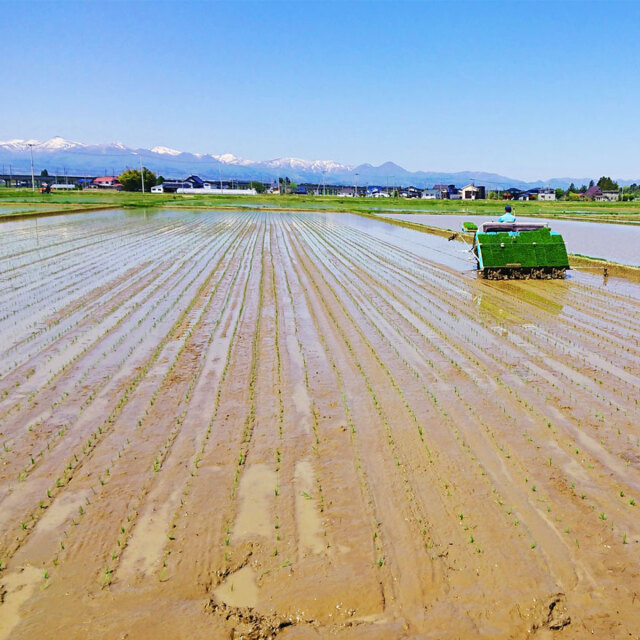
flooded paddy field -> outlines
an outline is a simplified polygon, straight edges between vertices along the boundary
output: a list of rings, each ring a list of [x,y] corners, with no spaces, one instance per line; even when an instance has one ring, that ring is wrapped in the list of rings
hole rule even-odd
[[[542,217],[530,218],[518,215],[518,222],[546,222],[551,229],[562,233],[568,252],[634,266],[640,266],[640,226],[622,223],[617,224],[581,221],[575,221],[540,218]],[[485,221],[496,220],[502,212],[484,216],[436,214],[385,214],[380,217],[385,217],[460,231],[464,221],[473,221],[479,224]]]
[[[15,213],[21,213],[30,210],[38,209],[38,205],[32,204],[27,204],[23,205],[10,203],[12,204],[0,204],[0,215],[3,215]]]
[[[579,274],[564,281],[487,282],[475,279],[443,239],[348,215],[239,212],[107,212],[7,223],[0,230],[0,639],[49,638],[471,638],[630,638],[640,634],[640,297],[634,285]]]

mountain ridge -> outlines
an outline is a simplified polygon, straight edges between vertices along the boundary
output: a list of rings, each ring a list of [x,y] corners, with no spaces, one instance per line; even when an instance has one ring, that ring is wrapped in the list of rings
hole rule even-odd
[[[56,136],[45,141],[16,139],[0,142],[0,163],[10,164],[13,173],[30,173],[30,152],[33,152],[34,168],[38,174],[44,168],[51,174],[118,174],[128,166],[138,168],[141,158],[143,163],[158,174],[179,178],[195,172],[205,178],[244,179],[269,181],[286,176],[295,182],[306,182],[334,184],[363,184],[431,186],[438,183],[462,185],[471,182],[478,182],[490,189],[549,187],[565,188],[572,182],[577,185],[588,184],[590,178],[551,178],[547,180],[525,181],[486,171],[465,171],[453,172],[431,171],[409,171],[390,160],[376,167],[369,163],[350,165],[331,160],[308,160],[292,157],[275,158],[262,161],[254,161],[239,157],[231,153],[215,154],[191,153],[159,145],[149,148],[131,148],[120,142],[105,144],[86,144]],[[631,184],[634,180],[617,180],[621,184]]]

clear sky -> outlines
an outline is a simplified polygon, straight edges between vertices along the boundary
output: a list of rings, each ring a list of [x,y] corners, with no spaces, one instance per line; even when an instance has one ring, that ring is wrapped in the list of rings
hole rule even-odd
[[[234,154],[254,160],[288,156],[353,163],[394,161],[410,170],[485,170],[523,179],[608,175],[619,178],[640,178],[640,1],[585,1],[367,1],[155,2],[10,2],[0,0],[0,139],[63,137],[87,143],[121,142],[136,147],[163,145],[187,151]]]

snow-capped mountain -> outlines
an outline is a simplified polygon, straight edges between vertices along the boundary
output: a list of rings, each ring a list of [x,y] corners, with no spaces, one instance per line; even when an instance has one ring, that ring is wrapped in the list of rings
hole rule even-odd
[[[164,154],[172,156],[180,155],[181,153],[180,151],[163,146],[155,146],[150,149],[151,152],[159,154]]]
[[[30,153],[33,152],[34,168],[37,173],[45,169],[52,175],[117,175],[127,167],[138,167],[141,161],[153,171],[168,178],[183,178],[191,174],[197,174],[204,178],[246,179],[268,181],[285,176],[298,183],[303,182],[343,184],[413,185],[423,187],[438,183],[462,185],[474,181],[491,189],[512,187],[523,188],[546,186],[566,188],[571,181],[577,184],[588,184],[590,178],[560,178],[543,181],[527,182],[492,173],[469,171],[450,173],[428,171],[409,172],[391,161],[376,167],[370,164],[348,165],[329,160],[308,160],[292,157],[277,158],[264,161],[253,161],[239,157],[231,153],[215,154],[190,153],[159,145],[149,149],[131,148],[120,142],[98,145],[93,145],[72,141],[57,136],[45,141],[16,139],[0,142],[0,160],[6,172],[30,173]],[[623,184],[629,184],[633,181],[618,181]]]
[[[58,136],[43,142],[36,140],[26,140],[16,139],[4,142],[0,142],[0,148],[16,151],[28,151],[31,146],[34,152],[43,151],[56,151],[73,149],[78,148],[87,148],[86,144],[70,141]]]

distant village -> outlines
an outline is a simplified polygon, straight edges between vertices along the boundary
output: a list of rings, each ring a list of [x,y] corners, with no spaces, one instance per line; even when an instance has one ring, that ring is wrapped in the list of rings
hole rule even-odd
[[[489,190],[483,185],[470,184],[460,187],[454,184],[436,184],[429,188],[395,185],[343,185],[312,183],[297,184],[284,177],[270,182],[221,179],[215,180],[203,179],[196,175],[191,175],[184,179],[166,179],[146,169],[144,190],[153,194],[170,193],[254,195],[259,194],[329,195],[347,198],[356,197],[391,198],[476,201],[489,199],[531,201],[580,200],[600,202],[610,202],[640,198],[639,187],[635,185],[621,189],[610,178],[602,177],[597,184],[593,182],[578,189],[572,184],[568,189],[534,188],[523,190],[515,187]],[[83,189],[141,191],[143,187],[138,170],[128,170],[119,176],[66,176],[62,179],[58,176],[51,176],[44,170],[39,176],[23,175],[0,175],[0,187],[34,187],[44,192]]]

